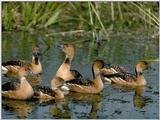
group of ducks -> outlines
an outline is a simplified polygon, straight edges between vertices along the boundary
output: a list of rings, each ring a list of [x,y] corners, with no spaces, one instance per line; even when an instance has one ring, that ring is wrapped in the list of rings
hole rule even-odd
[[[111,84],[115,84],[125,86],[129,86],[133,87],[140,86],[144,86],[146,85],[146,81],[142,73],[143,71],[144,70],[148,68],[148,63],[144,61],[139,61],[136,65],[135,70],[135,74],[132,74],[127,71],[124,67],[116,65],[111,64],[107,64],[102,60],[95,60],[92,65],[93,80],[90,80],[84,79],[82,75],[76,70],[72,70],[71,67],[72,60],[74,56],[74,46],[70,44],[64,44],[62,45],[56,45],[56,48],[58,48],[62,50],[66,55],[65,59],[58,69],[53,78],[51,81],[51,86],[43,86],[39,85],[33,86],[28,82],[27,76],[32,75],[35,77],[39,77],[42,72],[42,66],[39,58],[40,54],[40,48],[37,46],[34,47],[33,52],[32,62],[28,62],[20,60],[16,61],[10,61],[2,63],[2,74],[8,77],[12,77],[16,79],[20,80],[20,83],[10,82],[8,82],[2,85],[2,96],[5,98],[22,100],[33,99],[60,99],[64,98],[64,91],[70,91],[82,93],[95,94],[100,92],[103,90],[105,81],[109,82]]]

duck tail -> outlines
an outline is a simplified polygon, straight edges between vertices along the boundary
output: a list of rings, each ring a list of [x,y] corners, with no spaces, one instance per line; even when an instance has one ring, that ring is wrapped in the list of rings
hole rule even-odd
[[[7,74],[8,70],[6,67],[2,66],[2,74]]]
[[[69,91],[70,90],[68,86],[68,84],[63,84],[65,85],[61,86],[61,90],[64,91]]]

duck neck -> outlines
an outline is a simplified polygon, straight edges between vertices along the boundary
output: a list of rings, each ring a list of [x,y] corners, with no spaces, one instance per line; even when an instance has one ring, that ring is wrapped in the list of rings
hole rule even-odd
[[[39,65],[39,60],[38,55],[33,55],[32,59],[32,63],[36,65]]]
[[[21,77],[20,80],[20,86],[21,88],[26,90],[27,92],[30,88],[30,90],[33,90],[31,86],[26,79],[27,78]]]
[[[95,74],[96,72],[92,66],[92,71],[93,79],[95,79]]]
[[[70,70],[71,63],[72,59],[67,56],[66,57],[64,61],[60,67],[59,69],[63,71],[68,70]]]
[[[21,84],[20,82],[20,89],[18,90],[20,94],[21,92],[22,94],[21,99],[27,99],[32,97],[34,93],[33,88],[32,87],[24,77],[21,77],[20,80]]]
[[[143,76],[142,71],[143,70],[138,70],[135,68],[136,77]]]
[[[139,70],[135,69],[136,77],[136,81],[138,85],[146,85],[146,81],[142,73],[142,70]]]
[[[70,58],[66,57],[64,61],[59,68],[57,72],[58,72],[58,73],[62,71],[66,71],[70,70],[71,65],[71,61]]]
[[[64,62],[66,64],[71,64],[72,58],[71,58],[66,55]]]
[[[55,90],[55,97],[56,99],[60,99],[64,98],[64,95],[62,91],[58,88]]]
[[[72,54],[70,53],[71,54],[67,53],[66,54],[65,58],[64,63],[70,64],[73,58],[74,54],[73,52]]]
[[[94,81],[93,81],[95,86],[98,88],[103,88],[103,83],[100,75],[100,71],[97,71],[94,73],[95,77]]]

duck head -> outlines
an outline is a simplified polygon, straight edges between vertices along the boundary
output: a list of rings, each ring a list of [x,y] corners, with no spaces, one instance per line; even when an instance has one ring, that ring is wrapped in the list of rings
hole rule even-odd
[[[142,75],[142,72],[147,69],[149,68],[149,63],[145,61],[139,61],[136,65],[135,69],[136,75],[137,76]]]
[[[69,58],[70,62],[73,58],[74,56],[74,49],[73,45],[69,44],[65,44],[61,45],[55,45],[55,48],[57,48],[61,50],[66,54],[66,58]]]
[[[33,45],[33,49],[32,52],[33,50],[33,55],[39,55],[37,56],[41,55],[41,51],[39,45],[35,45],[34,47]]]
[[[102,69],[104,66],[104,61],[102,60],[95,60],[92,65],[92,71],[94,79],[97,73],[98,75],[99,73],[101,68]]]
[[[41,55],[40,48],[38,45],[36,45],[33,47],[33,51],[32,62],[36,65],[40,64],[39,63],[39,56]]]

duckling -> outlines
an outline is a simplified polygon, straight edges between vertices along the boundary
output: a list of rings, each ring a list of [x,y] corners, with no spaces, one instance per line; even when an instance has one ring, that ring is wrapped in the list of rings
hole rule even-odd
[[[64,84],[64,80],[63,79],[59,77],[55,77],[51,82],[51,88],[46,86],[35,86],[34,89],[34,94],[33,98],[40,99],[46,99],[50,100],[55,99],[60,99],[64,98],[64,94],[63,93],[60,89],[59,87],[60,87]]]
[[[33,48],[33,52],[32,61],[31,63],[27,61],[22,60],[12,61],[3,62],[2,65],[2,74],[6,75],[7,76],[13,77],[17,79],[20,79],[15,76],[18,76],[18,72],[21,67],[26,66],[26,65],[31,66],[31,69],[34,74],[38,74],[42,72],[42,67],[39,59],[40,51],[38,46],[36,46]]]
[[[144,70],[148,69],[149,65],[146,61],[139,61],[136,65],[135,70],[135,74],[132,74],[128,72],[119,73],[111,74],[103,74],[105,78],[106,77],[108,79],[110,79],[111,83],[122,85],[131,86],[145,86],[147,83],[142,73],[143,73]]]
[[[24,66],[25,67],[21,67],[18,72],[20,83],[9,82],[2,85],[2,97],[12,99],[25,100],[31,98],[33,96],[34,92],[31,85],[28,82],[25,77],[25,76],[29,74],[28,72],[30,72],[30,68],[28,68]]]
[[[72,91],[82,93],[98,93],[103,90],[104,87],[103,84],[100,73],[100,69],[104,68],[103,67],[103,62],[100,60],[95,60],[93,64],[92,65],[92,72],[94,72],[94,78],[95,76],[94,80],[90,81],[89,81],[86,83],[82,85],[77,84],[67,83],[67,87],[68,86],[70,91]]]

